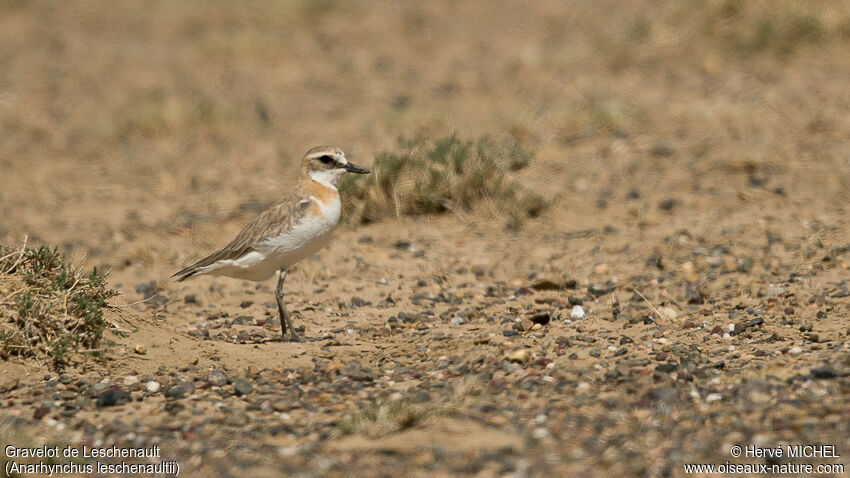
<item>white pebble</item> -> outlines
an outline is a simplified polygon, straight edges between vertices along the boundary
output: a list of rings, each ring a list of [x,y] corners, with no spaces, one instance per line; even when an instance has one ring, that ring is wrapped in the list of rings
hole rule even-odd
[[[278,450],[279,456],[284,457],[289,457],[297,455],[300,449],[301,448],[297,446],[294,445],[290,446],[281,446]]]
[[[579,305],[575,305],[572,309],[571,313],[570,314],[570,318],[577,320],[580,320],[585,318],[586,316],[585,312],[581,306]]]
[[[721,400],[722,399],[722,395],[718,393],[712,393],[708,395],[707,395],[705,401],[706,399],[706,402],[710,403]]]
[[[156,381],[150,380],[146,385],[146,390],[149,392],[154,393],[160,390],[160,383]]]

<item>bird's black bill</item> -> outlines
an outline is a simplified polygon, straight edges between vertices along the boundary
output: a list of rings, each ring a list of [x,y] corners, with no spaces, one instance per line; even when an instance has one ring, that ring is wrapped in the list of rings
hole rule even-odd
[[[354,164],[349,162],[345,165],[345,169],[346,171],[358,174],[369,174],[370,172],[369,170],[363,167]]]

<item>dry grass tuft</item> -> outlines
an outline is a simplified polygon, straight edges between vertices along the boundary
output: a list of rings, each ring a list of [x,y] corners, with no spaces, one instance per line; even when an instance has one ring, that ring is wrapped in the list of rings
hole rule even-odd
[[[506,226],[511,229],[518,229],[526,218],[538,216],[551,205],[551,201],[522,187],[511,176],[512,172],[525,168],[532,160],[533,154],[523,149],[514,140],[500,143],[484,138],[468,142],[453,135],[436,141],[424,140],[400,141],[400,152],[384,152],[377,155],[370,175],[365,178],[346,177],[340,188],[349,202],[346,212],[349,220],[366,223],[404,215],[423,215],[444,213],[448,211],[467,212],[484,203],[494,207],[499,214],[507,218]]]
[[[339,432],[342,436],[360,433],[372,438],[377,438],[410,429],[424,424],[434,418],[456,414],[468,397],[474,395],[479,394],[482,388],[481,380],[474,376],[468,376],[457,380],[452,387],[451,394],[446,401],[438,404],[432,402],[422,403],[414,403],[408,399],[390,400],[382,401],[371,405],[351,415],[346,416],[337,426]]]
[[[0,358],[7,359],[11,356],[49,358],[57,366],[67,364],[69,352],[93,353],[102,357],[103,333],[108,324],[103,315],[104,309],[108,307],[106,301],[118,293],[106,287],[106,275],[98,273],[96,269],[89,274],[84,274],[79,266],[69,265],[62,254],[48,247],[30,248],[24,246],[14,249],[0,247]]]

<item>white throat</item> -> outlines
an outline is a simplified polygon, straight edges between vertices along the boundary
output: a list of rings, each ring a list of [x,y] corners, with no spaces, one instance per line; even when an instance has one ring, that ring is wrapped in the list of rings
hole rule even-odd
[[[345,173],[345,170],[341,169],[333,169],[329,170],[312,171],[307,174],[313,180],[333,190],[337,190],[336,186],[341,175]]]

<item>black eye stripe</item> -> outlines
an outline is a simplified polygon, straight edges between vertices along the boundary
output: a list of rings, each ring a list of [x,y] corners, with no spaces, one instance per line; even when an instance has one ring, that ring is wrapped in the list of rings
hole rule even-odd
[[[330,157],[332,156],[325,155],[318,158],[322,163],[329,164],[335,162],[334,158]]]

